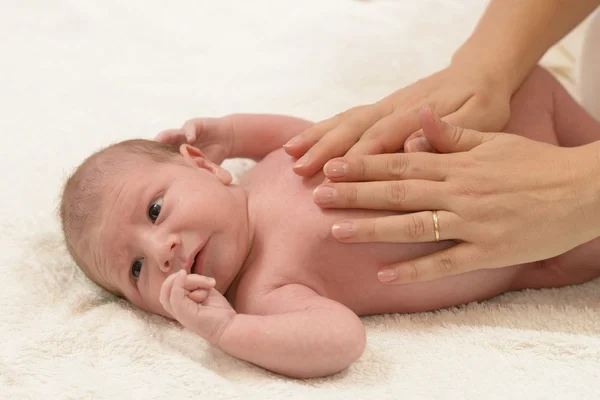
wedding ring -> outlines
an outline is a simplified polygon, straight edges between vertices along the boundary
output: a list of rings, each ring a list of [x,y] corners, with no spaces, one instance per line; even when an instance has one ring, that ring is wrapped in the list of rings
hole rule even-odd
[[[439,242],[440,238],[439,231],[439,224],[437,211],[432,211],[433,221],[435,237],[436,242]]]

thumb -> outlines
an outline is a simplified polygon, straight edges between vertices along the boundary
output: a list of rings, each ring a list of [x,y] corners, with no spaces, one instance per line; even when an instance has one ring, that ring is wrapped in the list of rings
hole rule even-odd
[[[466,129],[451,124],[439,118],[427,104],[420,109],[420,117],[422,130],[424,135],[432,146],[441,153],[450,153],[468,151],[490,139],[489,135],[474,130]]]

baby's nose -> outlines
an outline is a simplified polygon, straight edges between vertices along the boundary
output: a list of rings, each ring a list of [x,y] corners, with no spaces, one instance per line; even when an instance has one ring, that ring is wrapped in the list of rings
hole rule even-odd
[[[164,253],[160,256],[158,261],[159,267],[163,272],[169,272],[172,267],[172,263],[175,257],[175,252],[177,245],[176,241],[172,241],[167,243],[163,246],[162,253]]]
[[[152,255],[154,259],[154,261],[163,272],[168,272],[173,269],[174,265],[173,264],[176,258],[176,255],[181,242],[179,235],[168,232],[166,232],[160,228],[154,231],[153,231],[147,243],[149,247],[147,254]]]

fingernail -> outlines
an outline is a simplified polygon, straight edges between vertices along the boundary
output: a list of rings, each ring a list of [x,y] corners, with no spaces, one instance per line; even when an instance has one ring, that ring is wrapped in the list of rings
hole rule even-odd
[[[394,269],[389,269],[385,270],[382,270],[378,272],[378,279],[382,282],[388,282],[393,280],[397,278],[397,271]]]
[[[418,137],[408,141],[405,145],[406,150],[409,152],[415,152],[422,151],[429,152],[433,150],[433,148],[429,142],[426,137]]]
[[[350,238],[355,234],[356,228],[354,223],[347,221],[342,222],[334,224],[332,228],[332,235],[338,239],[346,239]]]
[[[335,194],[335,189],[331,187],[325,186],[319,186],[314,190],[313,194],[315,202],[321,205],[327,205],[333,203],[334,198]]]
[[[291,139],[286,143],[282,146],[286,148],[289,147],[293,147],[299,145],[302,141],[302,137],[300,136],[296,136]]]
[[[328,178],[340,178],[346,175],[347,163],[343,161],[339,160],[334,160],[336,161],[331,161],[326,164],[324,168],[324,172]]]
[[[307,153],[302,157],[294,164],[294,168],[302,167],[303,166],[308,162],[310,158],[310,154]]]

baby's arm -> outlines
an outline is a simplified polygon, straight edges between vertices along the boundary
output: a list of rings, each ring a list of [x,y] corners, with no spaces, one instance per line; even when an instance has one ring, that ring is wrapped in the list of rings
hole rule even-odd
[[[336,302],[321,296],[305,286],[294,284],[290,284],[277,289],[262,299],[261,303],[267,305],[263,315],[237,314],[222,335],[218,344],[220,348],[229,354],[283,375],[299,378],[320,377],[336,373],[346,368],[360,357],[364,349],[366,340],[364,327],[361,321],[351,310]]]
[[[271,152],[279,148],[292,138],[311,126],[312,122],[290,116],[267,114],[235,114],[225,117],[231,125],[233,133],[233,143],[231,151],[231,158],[238,157],[249,158],[257,160],[262,158]]]
[[[300,133],[313,123],[297,118],[283,115],[263,114],[233,114],[219,118],[196,118],[186,121],[180,129],[169,129],[158,134],[155,139],[160,142],[175,146],[183,144],[190,144],[198,148],[212,161],[219,164],[226,158],[250,158],[258,161],[271,152],[279,148],[292,138]]]
[[[261,315],[237,314],[226,300],[214,287],[214,279],[193,274],[177,273],[168,277],[162,285],[160,300],[165,310],[186,327],[232,356],[245,360],[277,373],[298,378],[322,377],[341,371],[361,356],[365,345],[365,332],[361,321],[352,311],[337,302],[320,296],[312,290],[302,285],[290,284],[276,289],[255,301],[252,308]]]

